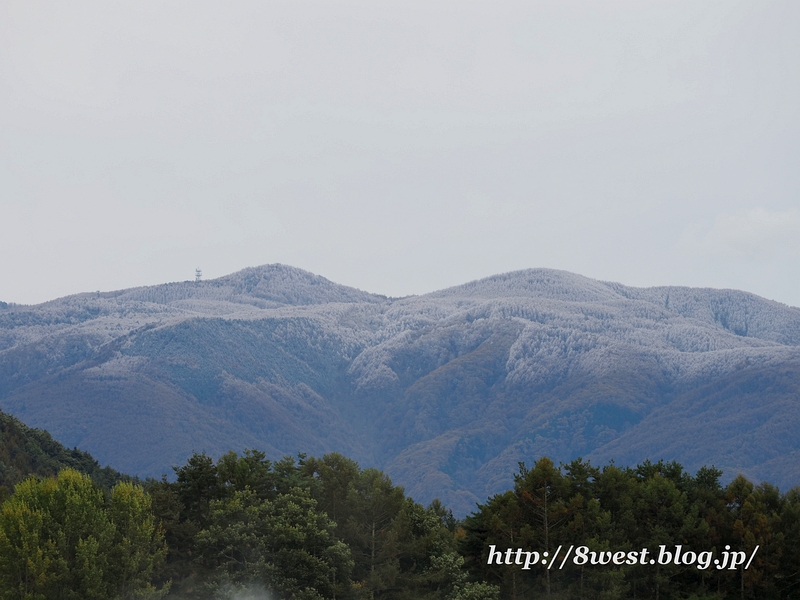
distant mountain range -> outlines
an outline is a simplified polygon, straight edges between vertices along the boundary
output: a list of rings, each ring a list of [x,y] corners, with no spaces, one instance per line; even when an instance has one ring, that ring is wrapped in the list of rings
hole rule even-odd
[[[426,502],[437,496],[458,514],[465,514],[488,495],[506,489],[519,460],[530,464],[542,454],[562,462],[581,456],[599,463],[635,464],[645,459],[674,459],[693,470],[705,464],[787,487],[800,484],[800,310],[741,291],[676,287],[634,288],[555,270],[535,269],[499,275],[421,296],[389,298],[338,285],[322,277],[285,265],[266,265],[210,281],[176,283],[104,293],[78,294],[31,307],[0,303],[0,409],[123,472],[150,477],[168,473],[194,450],[218,455],[230,449],[259,448],[275,459],[286,454],[339,451],[367,466],[383,468],[417,500]]]

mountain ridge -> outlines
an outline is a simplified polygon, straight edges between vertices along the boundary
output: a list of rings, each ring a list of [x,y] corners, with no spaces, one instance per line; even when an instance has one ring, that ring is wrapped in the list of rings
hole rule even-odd
[[[334,450],[384,470],[422,501],[438,496],[459,514],[506,485],[518,461],[545,455],[565,461],[579,456],[634,464],[645,459],[673,458],[693,469],[711,462],[786,486],[798,484],[798,475],[784,457],[800,451],[786,427],[800,425],[800,409],[792,394],[800,375],[800,310],[741,291],[678,287],[636,288],[551,269],[530,269],[501,274],[418,296],[390,298],[339,285],[312,273],[284,265],[264,265],[211,280],[69,296],[33,306],[0,308],[0,408],[125,472],[158,476],[196,450],[219,454],[252,446],[275,458],[298,451],[318,455]],[[736,449],[748,440],[768,450],[748,455]]]

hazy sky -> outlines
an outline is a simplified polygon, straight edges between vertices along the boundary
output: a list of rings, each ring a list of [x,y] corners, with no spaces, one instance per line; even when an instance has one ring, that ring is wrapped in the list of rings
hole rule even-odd
[[[800,307],[800,1],[615,1],[477,2],[459,1],[331,2],[35,2],[7,0],[0,5],[0,300],[30,304],[81,291],[107,290],[193,278],[197,266],[208,279],[259,264],[280,262],[310,270],[337,282],[388,295],[423,293],[503,271],[548,266],[636,286],[672,284],[739,288]]]

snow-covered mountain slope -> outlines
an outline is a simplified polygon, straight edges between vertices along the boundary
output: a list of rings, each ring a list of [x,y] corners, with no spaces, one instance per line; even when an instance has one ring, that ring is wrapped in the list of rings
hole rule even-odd
[[[800,310],[739,291],[671,287],[639,289],[554,270],[534,269],[499,275],[421,296],[392,299],[337,285],[321,277],[283,265],[267,265],[209,281],[175,283],[108,293],[81,294],[38,305],[0,307],[0,408],[123,471],[158,476],[196,449],[218,454],[229,449],[261,448],[276,458],[286,453],[340,451],[368,465],[384,468],[416,498],[426,501],[438,496],[460,514],[508,484],[518,461],[531,462],[544,453],[561,462],[580,456],[623,463],[662,458],[676,459],[693,469],[709,463],[785,486],[799,484],[800,404]]]

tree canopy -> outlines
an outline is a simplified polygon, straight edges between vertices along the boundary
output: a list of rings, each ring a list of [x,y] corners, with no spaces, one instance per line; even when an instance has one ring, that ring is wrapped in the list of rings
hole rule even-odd
[[[159,594],[150,582],[154,569],[166,555],[163,534],[152,512],[150,498],[140,486],[126,482],[117,484],[107,496],[88,476],[71,469],[64,469],[54,478],[43,479],[29,478],[17,485],[14,494],[4,502],[0,511],[0,600],[110,600],[133,597],[155,597]]]
[[[617,599],[792,599],[800,592],[800,487],[783,493],[768,483],[755,485],[740,475],[724,486],[719,469],[703,467],[693,475],[676,462],[645,462],[635,467],[595,466],[580,459],[560,465],[543,456],[529,466],[521,462],[511,489],[491,497],[460,521],[438,500],[426,507],[414,501],[382,471],[361,466],[340,454],[268,460],[263,452],[252,450],[214,458],[196,453],[177,469],[175,480],[147,481],[146,488],[124,481],[107,490],[87,476],[67,467],[57,477],[24,479],[0,508],[0,600],[59,600],[170,597],[201,600],[234,597],[253,589],[266,590],[276,600],[484,600],[548,598]],[[748,567],[698,569],[674,562],[610,562],[611,554],[656,551],[661,547],[689,552],[754,552]],[[593,558],[551,570],[537,562],[528,570],[520,560],[488,561],[489,552],[530,551],[540,558],[579,545]]]

